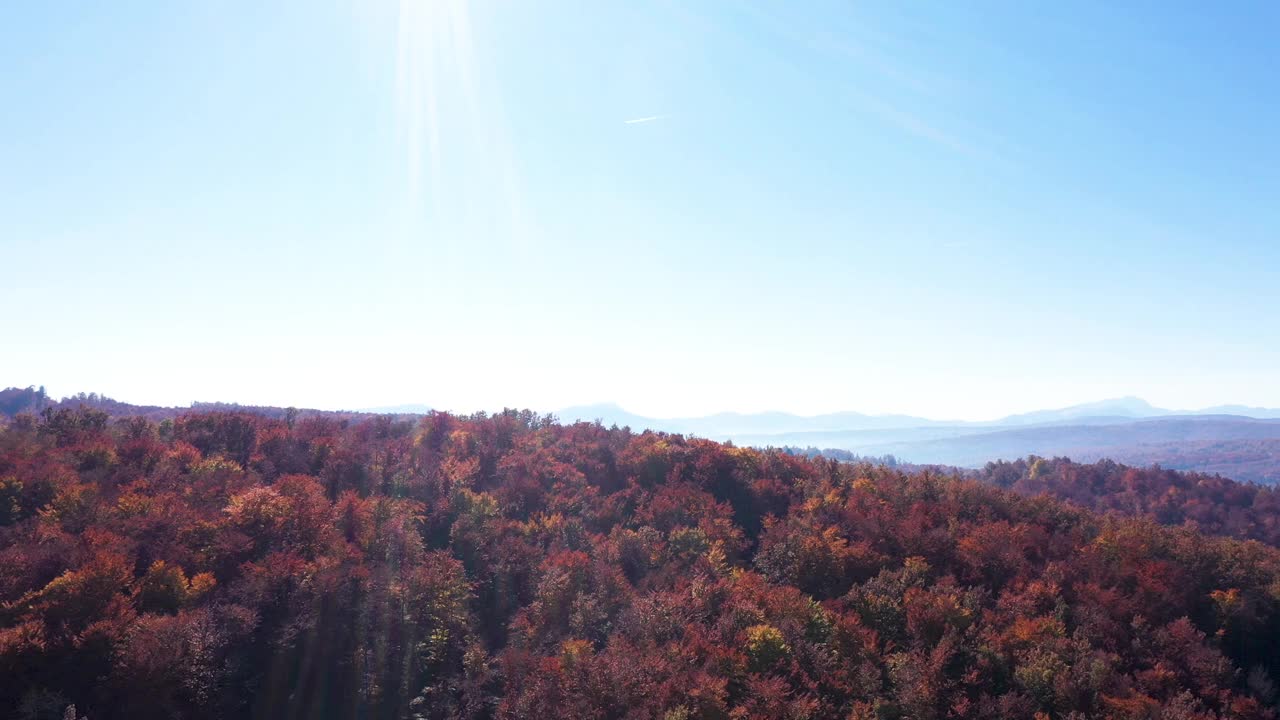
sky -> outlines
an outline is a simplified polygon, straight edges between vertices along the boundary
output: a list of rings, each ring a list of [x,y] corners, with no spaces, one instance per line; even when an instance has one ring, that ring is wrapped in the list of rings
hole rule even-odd
[[[52,0],[0,8],[0,386],[45,385],[54,396],[90,390],[135,403],[175,405],[214,400],[335,409],[418,403],[459,411],[523,406],[542,411],[607,400],[652,417],[770,409],[808,414],[842,410],[978,419],[1129,394],[1183,410],[1229,402],[1280,407],[1280,44],[1280,4],[1263,2],[811,2],[631,0],[164,0],[93,4]]]

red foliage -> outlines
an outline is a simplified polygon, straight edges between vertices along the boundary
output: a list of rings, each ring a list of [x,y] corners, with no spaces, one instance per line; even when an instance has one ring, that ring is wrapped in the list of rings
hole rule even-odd
[[[1274,492],[1205,476],[1053,461],[992,465],[979,483],[925,471],[912,473],[581,423],[563,427],[526,411],[462,418],[436,412],[417,421],[281,413],[265,416],[222,407],[155,424],[141,417],[111,421],[97,409],[59,407],[0,429],[0,707],[2,717],[71,705],[89,717],[650,718],[1272,718],[1280,667],[1280,550],[1200,532],[1272,541],[1280,539]]]

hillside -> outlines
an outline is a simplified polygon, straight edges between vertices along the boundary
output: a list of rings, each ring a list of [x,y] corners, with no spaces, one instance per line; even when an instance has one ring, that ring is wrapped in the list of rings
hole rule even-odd
[[[796,433],[777,435],[739,435],[734,441],[751,446],[794,446],[842,449],[864,455],[892,455],[907,462],[977,468],[992,460],[1011,460],[1030,455],[1063,456],[1090,462],[1105,459],[1138,465],[1159,464],[1176,469],[1223,474],[1240,481],[1280,483],[1280,420],[1225,416],[1173,416],[1142,419],[1092,418],[1077,420],[1073,423],[1016,427],[937,426],[899,431],[892,430]]]
[[[1192,411],[1174,411],[1154,407],[1139,398],[1119,398],[1058,409],[1036,411],[983,422],[948,422],[901,415],[887,416],[840,413],[805,417],[781,413],[736,414],[726,413],[698,418],[661,419],[640,417],[611,404],[568,409],[558,414],[564,419],[601,420],[605,423],[698,435],[755,447],[815,447],[845,450],[860,455],[877,456],[892,455],[908,463],[927,465],[937,464],[977,468],[992,460],[1012,460],[1030,455],[1065,456],[1089,462],[1106,459],[1138,465],[1160,464],[1171,468],[1221,474],[1247,482],[1280,483],[1280,411],[1263,408],[1228,406]]]
[[[1280,488],[1233,481],[1218,475],[1182,472],[1158,467],[1132,467],[1106,460],[1087,464],[1060,458],[1032,458],[990,463],[970,476],[981,481],[1029,495],[1044,494],[1101,512],[1116,512],[1131,516],[1147,517],[1166,525],[1189,525],[1208,533],[1260,541],[1280,548]]]
[[[942,463],[975,467],[997,458],[1012,459],[1032,454],[1048,456],[1061,455],[1085,461],[1107,459],[1137,464],[1162,464],[1179,469],[1220,472],[1241,480],[1276,482],[1280,475],[1280,420],[1264,420],[1227,416],[1184,417],[1179,416],[1109,424],[1050,426],[1010,429],[942,438],[891,442],[871,446],[868,451],[893,454],[921,463]],[[1255,447],[1261,454],[1240,454],[1244,447]]]
[[[68,704],[95,720],[138,717],[597,718],[1273,718],[1280,655],[1280,549],[1117,514],[1102,516],[1049,497],[1030,497],[990,485],[1068,476],[1066,466],[993,469],[987,485],[944,474],[804,458],[670,435],[561,424],[525,411],[478,416],[272,418],[240,412],[195,411],[159,423],[82,408],[59,408],[0,428],[0,677],[0,716],[60,717]],[[1107,481],[1097,488],[1124,487],[1132,494],[1167,492],[1169,483]]]
[[[96,393],[80,393],[56,400],[46,394],[44,387],[31,386],[26,388],[10,387],[0,390],[0,420],[22,414],[39,415],[47,410],[86,408],[102,412],[109,418],[140,417],[155,421],[170,420],[192,411],[222,411],[243,412],[274,419],[301,418],[322,416],[338,418],[360,418],[375,414],[402,416],[420,415],[430,411],[423,406],[411,405],[383,408],[377,411],[333,411],[239,404],[222,402],[194,402],[185,407],[139,405],[121,401]]]
[[[1137,398],[1120,398],[1059,409],[1038,411],[982,422],[948,422],[903,415],[868,415],[851,411],[804,417],[787,413],[722,413],[701,417],[659,419],[637,415],[611,403],[567,408],[554,414],[563,421],[595,421],[639,431],[647,429],[704,437],[754,447],[810,447],[845,450],[860,456],[893,456],[911,465],[939,465],[979,468],[989,461],[1012,460],[1029,456],[1064,456],[1087,462],[1109,460],[1136,465],[1160,465],[1175,469],[1222,475],[1245,482],[1280,483],[1280,411],[1245,406],[1223,406],[1196,411],[1173,411],[1157,408]],[[33,388],[9,388],[0,392],[0,417],[41,410],[47,407],[93,407],[113,417],[142,416],[159,421],[194,409],[247,411],[273,418],[325,416],[357,419],[371,414],[390,414],[400,417],[420,416],[431,412],[427,405],[411,404],[344,412],[197,402],[186,408],[136,406],[94,394],[81,394],[55,401]]]

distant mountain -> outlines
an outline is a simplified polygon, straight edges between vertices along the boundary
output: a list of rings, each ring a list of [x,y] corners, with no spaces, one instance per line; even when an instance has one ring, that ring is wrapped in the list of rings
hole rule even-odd
[[[654,426],[659,421],[634,414],[625,410],[615,403],[600,403],[596,404],[576,406],[563,409],[554,414],[564,423],[600,421],[606,427],[616,425],[620,427],[629,427],[637,431],[645,429],[662,429]]]
[[[1174,416],[1107,425],[1055,425],[1007,429],[952,437],[902,441],[884,444],[883,448],[872,447],[866,451],[878,454],[892,453],[915,462],[954,464],[964,466],[977,466],[996,458],[1014,458],[1034,454],[1044,456],[1068,456],[1088,461],[1107,457],[1124,463],[1141,448],[1144,454],[1154,447],[1186,443],[1206,443],[1246,440],[1280,439],[1280,421],[1223,416]]]
[[[631,413],[612,402],[566,408],[555,413],[564,422],[589,421],[599,420],[605,425],[629,426],[634,430],[646,429],[716,438],[721,438],[738,434],[766,434],[823,431],[896,429],[921,427],[943,424],[938,421],[904,415],[871,415],[854,412],[842,412],[811,416],[804,416],[775,411],[756,413],[724,412],[706,416],[675,418],[653,418]]]
[[[1114,418],[1129,418],[1133,419],[1168,416],[1205,416],[1210,415],[1246,417],[1258,419],[1280,419],[1280,409],[1234,404],[1227,404],[1194,410],[1175,410],[1159,408],[1138,397],[1128,396],[1082,404],[1054,410],[1042,410],[1008,416],[989,424],[996,425],[1035,424],[1074,422],[1089,419]]]
[[[752,413],[725,412],[704,416],[668,418],[647,417],[629,411],[614,403],[602,403],[566,408],[555,413],[564,422],[600,420],[606,425],[630,426],[633,430],[648,429],[723,439],[741,435],[764,435],[793,433],[898,430],[930,428],[948,428],[945,434],[964,433],[1003,428],[1055,425],[1108,425],[1146,418],[1183,416],[1229,415],[1262,419],[1280,418],[1280,410],[1236,405],[1227,405],[1195,411],[1176,411],[1158,408],[1140,398],[1130,396],[1053,409],[1017,414],[990,421],[947,421],[900,414],[874,415],[850,411],[807,416],[775,411]]]
[[[686,420],[685,423],[695,428],[700,433],[708,436],[731,433],[750,432],[754,430],[781,432],[792,431],[784,428],[802,428],[810,430],[869,430],[915,428],[943,424],[935,420],[905,415],[871,415],[854,412],[843,412],[809,416],[800,416],[777,411],[753,414],[723,413],[705,418]]]
[[[733,438],[738,444],[752,446],[786,446],[832,448],[870,456],[891,455],[906,463],[980,467],[993,460],[1010,460],[1031,455],[1068,457],[1085,463],[1105,459],[1140,465],[1160,464],[1170,468],[1216,473],[1235,479],[1280,484],[1280,419],[1259,419],[1225,415],[1180,415],[1098,423],[1090,417],[1087,423],[976,428],[971,426],[934,427],[903,430],[792,433],[758,436],[741,434]]]
[[[1263,419],[1280,419],[1280,409],[1274,409],[1236,405],[1221,405],[1187,413],[1195,415],[1229,415],[1249,417]]]
[[[995,425],[1025,425],[1059,423],[1088,418],[1137,418],[1152,417],[1170,414],[1170,411],[1157,408],[1140,398],[1130,396],[1077,405],[1059,409],[1044,410],[1008,416],[993,423]]]
[[[565,422],[601,420],[605,424],[694,435],[751,446],[830,448],[868,456],[892,455],[907,463],[979,467],[992,460],[1020,458],[1029,455],[1068,456],[1085,462],[1108,458],[1118,461],[1220,473],[1241,480],[1280,482],[1280,410],[1240,406],[1222,406],[1196,411],[1175,411],[1159,408],[1137,397],[1122,397],[1062,408],[1024,413],[984,422],[945,422],[904,415],[877,416],[851,412],[804,416],[780,412],[722,413],[701,417],[651,418],[632,413],[611,402],[565,409],[556,414]]]

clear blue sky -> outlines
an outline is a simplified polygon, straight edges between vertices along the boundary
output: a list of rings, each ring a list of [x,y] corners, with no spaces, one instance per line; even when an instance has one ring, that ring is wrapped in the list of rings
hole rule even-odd
[[[11,2],[0,13],[0,384],[45,384],[54,395],[93,390],[134,402],[182,404],[198,399],[343,408],[419,401],[458,411],[521,405],[543,410],[606,399],[658,416],[770,408],[809,413],[842,409],[977,418],[1132,393],[1177,409],[1231,402],[1280,406],[1280,4],[1265,2],[633,2],[629,0],[329,0],[84,3]]]

